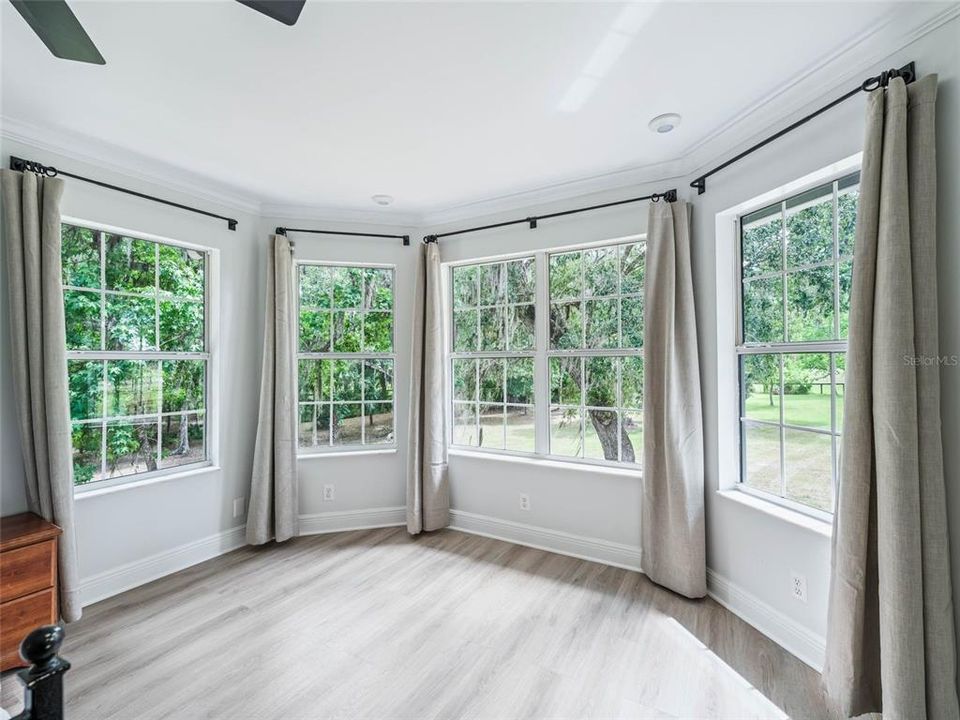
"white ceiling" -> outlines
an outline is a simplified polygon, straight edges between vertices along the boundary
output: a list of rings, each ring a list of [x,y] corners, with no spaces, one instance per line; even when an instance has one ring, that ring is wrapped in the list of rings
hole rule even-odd
[[[72,8],[108,62],[103,67],[53,59],[8,2],[2,2],[2,114],[10,122],[76,134],[180,168],[268,204],[375,210],[370,195],[384,192],[397,198],[392,210],[422,213],[602,174],[661,163],[685,155],[752,106],[882,26],[900,23],[915,27],[945,6],[931,3],[662,3],[630,8],[621,3],[308,3],[297,25],[289,28],[230,0],[199,2],[73,2]],[[665,112],[681,113],[683,124],[668,136],[648,131],[648,119]]]

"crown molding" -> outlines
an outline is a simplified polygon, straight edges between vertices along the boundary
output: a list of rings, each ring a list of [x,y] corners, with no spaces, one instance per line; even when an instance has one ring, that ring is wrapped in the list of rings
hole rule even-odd
[[[240,190],[209,178],[88,136],[66,130],[43,127],[6,116],[0,116],[0,137],[28,145],[40,151],[52,153],[67,159],[91,165],[172,191],[254,215],[260,214],[261,204],[257,198]],[[41,161],[45,158],[29,158]]]
[[[604,173],[561,181],[549,185],[525,189],[442,208],[438,207],[425,211],[422,216],[422,225],[435,226],[503,212],[513,211],[601,193],[627,190],[653,183],[668,183],[672,180],[678,180],[685,174],[682,165],[675,160],[665,162],[624,168]]]
[[[421,226],[423,217],[420,213],[387,208],[376,210],[366,210],[327,206],[274,203],[261,203],[260,208],[260,218],[281,219],[314,222],[325,222],[358,223],[368,225],[415,228]]]

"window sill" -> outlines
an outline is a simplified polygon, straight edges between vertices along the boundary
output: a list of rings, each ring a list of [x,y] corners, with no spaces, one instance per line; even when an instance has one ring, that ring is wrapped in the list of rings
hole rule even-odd
[[[765,513],[796,526],[813,532],[827,538],[832,537],[832,523],[811,516],[806,514],[763,499],[737,489],[733,488],[715,491],[718,496]]]
[[[525,464],[568,471],[599,473],[632,478],[638,480],[643,477],[640,468],[634,469],[573,460],[569,461],[540,456],[515,454],[492,451],[479,451],[460,448],[451,448],[447,450],[449,456],[489,460],[503,462]]]
[[[76,486],[74,490],[74,500],[78,501],[138,488],[220,471],[220,466],[208,463],[181,471],[174,471],[128,482],[119,482],[106,486],[98,487],[94,484],[87,486]]]
[[[330,458],[338,458],[358,456],[383,455],[395,454],[399,451],[396,446],[386,448],[372,449],[319,452],[297,454],[297,461]]]

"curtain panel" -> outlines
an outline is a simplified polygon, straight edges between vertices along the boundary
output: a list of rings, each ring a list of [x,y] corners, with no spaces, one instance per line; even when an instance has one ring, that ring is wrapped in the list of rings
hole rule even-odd
[[[643,572],[655,582],[687,597],[698,598],[706,594],[702,407],[690,247],[691,205],[680,200],[670,203],[663,201],[650,203],[648,213],[647,256],[644,289],[644,437],[643,496],[641,512],[641,565]]]
[[[271,236],[267,273],[266,306],[259,412],[246,532],[248,544],[263,544],[272,539],[282,542],[299,534],[298,526],[297,419],[296,355],[297,325],[296,280],[294,274],[293,247],[284,235]]]
[[[447,466],[443,369],[444,357],[442,310],[442,289],[439,245],[434,242],[422,244],[415,295],[409,426],[410,439],[407,472],[407,529],[412,534],[440,529],[449,525],[449,488]]]
[[[3,234],[5,243],[11,336],[11,362],[29,510],[62,528],[58,561],[60,614],[65,622],[77,621],[81,615],[73,491],[72,449],[61,267],[61,228],[60,203],[64,188],[63,180],[2,169]]]
[[[937,76],[928,76],[907,87],[900,77],[868,97],[849,325],[843,447],[833,533],[833,555],[824,682],[848,716],[882,711],[884,717],[939,720],[960,718],[957,699],[955,641],[941,435],[939,365],[930,361],[939,355],[936,256],[936,160],[934,124]]]

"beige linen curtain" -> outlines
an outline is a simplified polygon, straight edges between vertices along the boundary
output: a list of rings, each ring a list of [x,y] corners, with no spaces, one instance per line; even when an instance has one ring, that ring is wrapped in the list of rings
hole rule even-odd
[[[955,642],[940,424],[936,251],[936,161],[934,121],[937,77],[929,76],[908,87],[901,78],[894,78],[886,91],[874,91],[868,99],[850,314],[843,443],[833,537],[832,579],[829,605],[825,685],[849,716],[882,711],[884,718],[924,720],[960,718],[957,700]]]
[[[260,405],[246,533],[248,544],[263,544],[273,538],[280,543],[298,534],[298,498],[296,405],[297,399],[296,376],[296,296],[292,245],[284,235],[274,235],[268,255],[267,283]]]
[[[641,568],[651,580],[692,599],[706,595],[702,411],[690,244],[691,207],[685,201],[649,203],[644,302],[644,441]]]
[[[443,371],[442,297],[439,244],[433,242],[422,245],[415,296],[409,425],[410,441],[407,472],[407,529],[412,534],[440,529],[449,525],[449,497],[445,429]]]
[[[81,613],[74,518],[72,456],[65,326],[61,272],[61,231],[60,202],[64,187],[63,180],[2,169],[3,236],[5,242],[11,335],[10,353],[29,510],[61,527],[58,563],[61,617],[67,622],[79,620]]]

